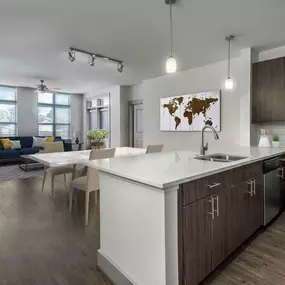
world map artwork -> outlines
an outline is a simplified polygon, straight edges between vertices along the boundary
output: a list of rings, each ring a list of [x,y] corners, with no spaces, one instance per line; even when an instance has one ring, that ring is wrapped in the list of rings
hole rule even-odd
[[[200,131],[206,125],[214,127],[216,131],[220,131],[220,90],[215,91],[210,91],[198,93],[165,98],[161,98],[160,105],[160,127],[161,131]]]

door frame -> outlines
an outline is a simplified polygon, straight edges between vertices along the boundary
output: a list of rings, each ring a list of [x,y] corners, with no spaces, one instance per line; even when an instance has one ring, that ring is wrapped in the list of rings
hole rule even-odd
[[[130,100],[132,101],[128,101],[128,143],[129,147],[134,147],[134,106],[137,105],[143,105],[143,100]]]

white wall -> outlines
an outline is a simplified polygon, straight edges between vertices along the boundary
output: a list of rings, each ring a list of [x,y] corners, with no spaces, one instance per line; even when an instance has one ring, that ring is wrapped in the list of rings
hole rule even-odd
[[[259,62],[267,60],[276,59],[274,58],[284,57],[285,55],[285,46],[282,46],[277,48],[271,49],[270,49],[259,52],[258,59]]]
[[[141,84],[139,84],[135,85],[126,87],[128,88],[128,101],[141,100],[143,100],[143,95],[141,91]]]
[[[240,59],[239,57],[240,65],[239,87],[240,105],[240,140],[239,144],[243,146],[250,146],[252,138],[251,117],[252,110],[251,89],[252,67],[252,63],[253,51],[249,48],[247,49],[241,50]]]
[[[18,135],[21,136],[32,136],[37,135],[38,131],[38,114],[37,95],[38,94],[34,93],[35,89],[28,88],[24,88],[20,87],[22,88],[17,88],[17,95],[18,125]]]
[[[129,119],[128,121],[129,116],[128,111],[129,113],[128,107],[129,91],[129,87],[125,86],[121,86],[120,89],[120,122],[121,128],[120,126],[121,131],[120,144],[122,146],[128,146],[129,140],[128,136],[129,130]]]
[[[221,96],[221,124],[220,141],[215,141],[211,133],[206,133],[206,141],[208,141],[210,146],[220,145],[222,142],[226,144],[240,144],[241,138],[245,132],[250,132],[250,122],[247,129],[240,128],[241,124],[248,124],[249,116],[243,121],[240,117],[240,110],[242,106],[248,102],[250,86],[250,75],[248,58],[250,49],[241,52],[240,57],[232,59],[232,76],[235,80],[235,88],[232,92],[223,90],[224,81],[227,74],[227,62],[225,61],[190,70],[179,72],[178,73],[144,81],[141,85],[134,87],[135,92],[128,97],[137,99],[142,98],[144,102],[144,145],[164,143],[165,147],[164,150],[183,149],[190,149],[199,150],[201,142],[201,136],[200,132],[160,132],[160,98],[203,91],[222,89]],[[243,139],[244,144],[250,145],[250,134]],[[242,97],[246,100],[241,104]],[[246,111],[250,110],[250,105]]]
[[[81,132],[81,136],[79,138],[80,142],[82,142],[85,136],[84,135],[82,131],[83,129],[83,111],[82,113],[83,107],[83,95],[79,94],[73,94],[71,97],[71,128],[70,126],[71,132],[71,137],[74,141],[73,135],[75,131],[79,131]]]
[[[17,90],[17,95],[18,133],[19,136],[31,136],[38,135],[38,103],[37,94],[33,88],[29,88],[19,87]],[[71,139],[73,134],[77,130],[82,130],[83,126],[83,118],[82,114],[83,104],[83,95],[77,94],[73,94],[71,97]]]

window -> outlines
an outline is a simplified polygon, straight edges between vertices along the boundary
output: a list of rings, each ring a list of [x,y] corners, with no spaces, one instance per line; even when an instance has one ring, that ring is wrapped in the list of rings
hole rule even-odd
[[[70,138],[70,95],[68,94],[38,93],[38,122],[39,128],[38,126],[40,136],[60,136],[64,139]]]
[[[5,137],[16,136],[17,131],[16,100],[16,88],[0,86],[0,136]]]

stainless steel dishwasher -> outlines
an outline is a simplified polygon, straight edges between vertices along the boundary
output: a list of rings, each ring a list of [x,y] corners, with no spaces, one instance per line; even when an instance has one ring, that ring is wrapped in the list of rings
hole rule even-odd
[[[279,158],[275,158],[264,161],[263,167],[264,177],[264,225],[267,225],[279,212],[281,208],[280,182],[280,177],[284,176],[283,169],[284,168],[280,168],[280,163]]]

